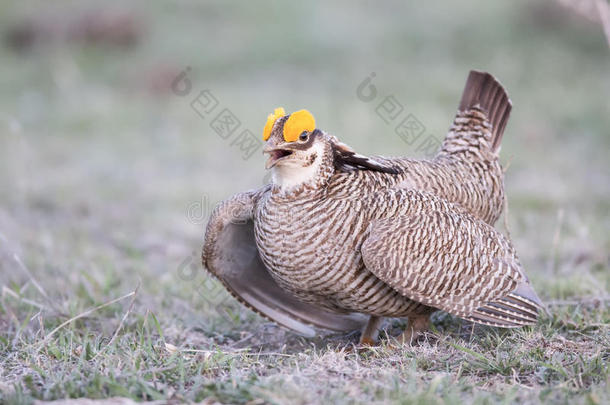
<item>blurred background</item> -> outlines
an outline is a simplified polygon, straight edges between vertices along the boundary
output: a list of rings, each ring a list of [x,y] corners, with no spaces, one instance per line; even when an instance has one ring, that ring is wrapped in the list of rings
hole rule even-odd
[[[75,311],[131,291],[140,280],[139,302],[155,310],[163,325],[194,325],[212,333],[214,316],[201,311],[206,299],[195,292],[193,277],[205,277],[198,260],[205,223],[212,205],[234,193],[261,186],[266,180],[259,140],[268,113],[280,105],[291,111],[307,107],[314,115],[318,125],[363,153],[423,157],[426,152],[416,143],[406,144],[375,111],[388,95],[405,107],[400,119],[410,113],[425,127],[424,136],[442,140],[453,118],[469,69],[489,70],[504,84],[513,102],[513,112],[503,139],[502,160],[507,167],[506,184],[510,210],[506,221],[525,267],[543,300],[606,295],[609,288],[610,214],[610,52],[593,2],[523,1],[506,2],[468,1],[458,3],[336,2],[138,1],[58,1],[0,2],[0,282],[15,291],[33,277],[58,306]],[[377,95],[371,100],[357,96],[358,86],[372,74]],[[229,115],[230,128],[221,128],[213,122],[219,114]],[[25,294],[35,298],[40,293],[32,286]]]

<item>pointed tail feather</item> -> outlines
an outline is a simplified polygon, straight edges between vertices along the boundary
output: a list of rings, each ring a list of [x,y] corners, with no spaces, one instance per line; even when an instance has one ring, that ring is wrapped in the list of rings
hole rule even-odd
[[[476,71],[472,70],[469,74],[462,96],[459,108],[460,111],[465,111],[477,107],[483,110],[487,115],[489,120],[492,125],[492,132],[491,147],[492,151],[497,152],[500,146],[504,130],[506,126],[512,108],[512,104],[503,86],[489,73]]]
[[[536,324],[539,310],[546,310],[544,306],[530,285],[526,283],[520,283],[515,290],[503,297],[487,303],[476,309],[467,319],[475,322],[494,326],[510,328]]]

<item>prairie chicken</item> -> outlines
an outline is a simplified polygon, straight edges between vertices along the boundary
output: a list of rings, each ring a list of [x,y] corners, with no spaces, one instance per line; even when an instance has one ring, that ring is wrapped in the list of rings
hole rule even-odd
[[[288,115],[280,108],[269,116],[263,135],[269,157],[265,168],[272,170],[272,183],[257,190],[237,194],[216,207],[207,225],[202,262],[235,297],[255,311],[306,336],[313,336],[316,327],[347,332],[364,326],[361,343],[373,344],[383,317],[409,317],[409,324],[402,338],[409,342],[428,327],[430,313],[443,310],[476,323],[508,328],[534,324],[542,305],[524,273],[511,242],[492,227],[502,211],[504,199],[503,172],[498,159],[498,149],[511,108],[510,100],[502,87],[490,74],[471,71],[455,118],[437,156],[431,160],[363,156],[315,126],[314,117],[304,109]]]

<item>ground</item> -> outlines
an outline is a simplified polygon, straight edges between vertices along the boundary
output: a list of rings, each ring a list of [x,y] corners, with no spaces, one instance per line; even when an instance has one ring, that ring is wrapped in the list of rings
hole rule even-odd
[[[393,403],[610,403],[608,362],[610,358],[610,172],[607,167],[610,156],[610,53],[599,25],[552,0],[538,3],[469,1],[452,4],[422,4],[408,8],[400,3],[253,3],[184,1],[176,5],[145,1],[94,3],[38,1],[0,4],[0,286],[0,403],[19,403],[80,397],[242,403]],[[528,275],[549,310],[535,326],[516,330],[479,327],[439,312],[433,319],[433,330],[415,347],[390,345],[387,335],[398,334],[405,321],[391,320],[379,347],[363,352],[348,350],[358,335],[321,335],[313,339],[299,337],[240,307],[198,264],[204,226],[212,205],[231,194],[262,185],[266,180],[261,149],[247,147],[240,135],[247,128],[259,139],[267,114],[280,104],[290,111],[308,107],[319,125],[362,153],[424,157],[435,140],[441,139],[453,116],[469,68],[491,71],[506,86],[515,106],[502,143],[509,211],[496,227],[511,236]],[[420,138],[401,139],[393,129],[405,116],[424,129]],[[232,134],[214,124],[215,117],[226,107],[241,124]],[[399,115],[387,114],[384,102],[400,102]],[[189,82],[171,81],[184,71]],[[374,89],[362,83],[371,76]]]

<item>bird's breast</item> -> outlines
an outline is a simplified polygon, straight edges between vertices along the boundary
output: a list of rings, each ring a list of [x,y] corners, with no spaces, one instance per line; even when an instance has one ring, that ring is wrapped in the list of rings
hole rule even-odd
[[[258,209],[255,221],[256,240],[261,257],[273,276],[283,287],[300,295],[305,293],[331,295],[330,293],[344,290],[346,286],[362,267],[360,247],[367,224],[363,210],[359,201],[323,199],[315,200],[287,201],[270,199]]]

